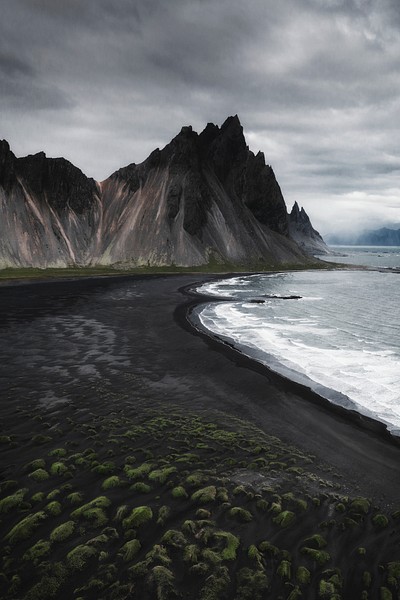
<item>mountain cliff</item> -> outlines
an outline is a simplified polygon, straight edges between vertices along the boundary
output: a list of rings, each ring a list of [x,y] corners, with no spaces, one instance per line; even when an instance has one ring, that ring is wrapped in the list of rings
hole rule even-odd
[[[33,266],[38,267],[107,264],[146,265],[176,265],[189,266],[206,264],[212,260],[237,264],[282,263],[308,263],[309,246],[305,242],[310,236],[303,228],[305,216],[297,222],[288,215],[282,194],[271,167],[265,164],[264,155],[260,152],[256,155],[247,148],[239,118],[230,116],[221,127],[209,123],[200,135],[187,126],[162,150],[156,149],[141,165],[131,164],[117,171],[101,183],[86,177],[79,169],[63,158],[50,159],[43,153],[17,159],[5,141],[0,142],[0,205],[2,216],[0,227],[0,266]]]
[[[307,254],[314,255],[322,255],[331,254],[330,250],[319,233],[313,228],[310,220],[303,208],[300,209],[296,201],[289,216],[289,229],[290,235]]]

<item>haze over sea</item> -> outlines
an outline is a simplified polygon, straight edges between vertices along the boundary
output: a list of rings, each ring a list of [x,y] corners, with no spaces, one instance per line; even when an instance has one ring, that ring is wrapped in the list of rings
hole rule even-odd
[[[217,337],[229,342],[242,352],[267,365],[278,373],[310,387],[319,394],[334,403],[357,411],[385,423],[393,434],[400,435],[400,274],[384,269],[400,267],[400,248],[349,248],[345,249],[350,263],[367,264],[384,270],[310,271],[242,276],[212,282],[198,288],[198,292],[229,300],[206,304],[198,308],[197,315],[202,326]],[[333,257],[333,261],[344,262],[344,257]]]

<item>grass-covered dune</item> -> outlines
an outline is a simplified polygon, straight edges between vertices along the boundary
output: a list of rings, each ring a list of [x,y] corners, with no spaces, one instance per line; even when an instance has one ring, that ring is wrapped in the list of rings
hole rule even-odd
[[[0,483],[1,553],[0,595],[5,599],[45,600],[49,598],[104,599],[140,598],[144,599],[195,598],[200,600],[280,598],[290,600],[301,598],[398,599],[400,587],[400,511],[383,511],[366,497],[350,497],[344,492],[341,475],[329,468],[323,476],[315,473],[314,457],[265,434],[248,422],[215,412],[213,419],[198,412],[189,414],[176,407],[148,407],[141,405],[134,418],[121,411],[105,416],[70,417],[60,426],[56,414],[45,421],[41,415],[22,410],[18,418],[31,423],[31,433],[1,436],[2,456],[13,466],[12,477]]]

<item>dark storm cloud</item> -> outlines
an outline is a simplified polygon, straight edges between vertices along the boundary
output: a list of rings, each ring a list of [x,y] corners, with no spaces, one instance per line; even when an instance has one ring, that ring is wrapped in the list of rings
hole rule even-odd
[[[268,162],[273,165],[290,205],[295,200],[305,205],[322,230],[334,220],[334,212],[327,217],[327,202],[342,213],[346,203],[370,210],[369,199],[381,194],[381,212],[391,218],[398,182],[399,96],[400,14],[398,0],[258,0],[245,3],[235,0],[37,0],[3,0],[0,28],[0,137],[7,137],[18,155],[43,149],[50,155],[64,155],[96,179],[102,179],[122,165],[143,160],[154,147],[165,145],[185,123],[200,131],[209,120],[221,124],[229,114],[239,113],[251,149],[264,151]]]

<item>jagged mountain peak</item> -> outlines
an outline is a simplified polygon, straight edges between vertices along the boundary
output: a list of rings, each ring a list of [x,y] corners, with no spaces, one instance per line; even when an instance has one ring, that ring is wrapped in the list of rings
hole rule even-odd
[[[59,266],[72,264],[201,265],[213,260],[237,264],[284,263],[307,262],[307,257],[290,235],[287,209],[278,183],[262,152],[255,154],[248,149],[239,117],[235,115],[227,118],[221,127],[209,122],[200,135],[188,124],[163,148],[154,150],[141,164],[132,163],[118,170],[100,184],[85,176],[79,169],[63,158],[51,159],[43,153],[16,159],[5,142],[0,143],[0,200],[3,216],[0,240],[0,264],[7,266]]]
[[[309,254],[329,254],[330,252],[319,232],[314,229],[309,218],[309,217],[303,207],[300,208],[296,200],[289,215],[289,231],[292,238]]]

